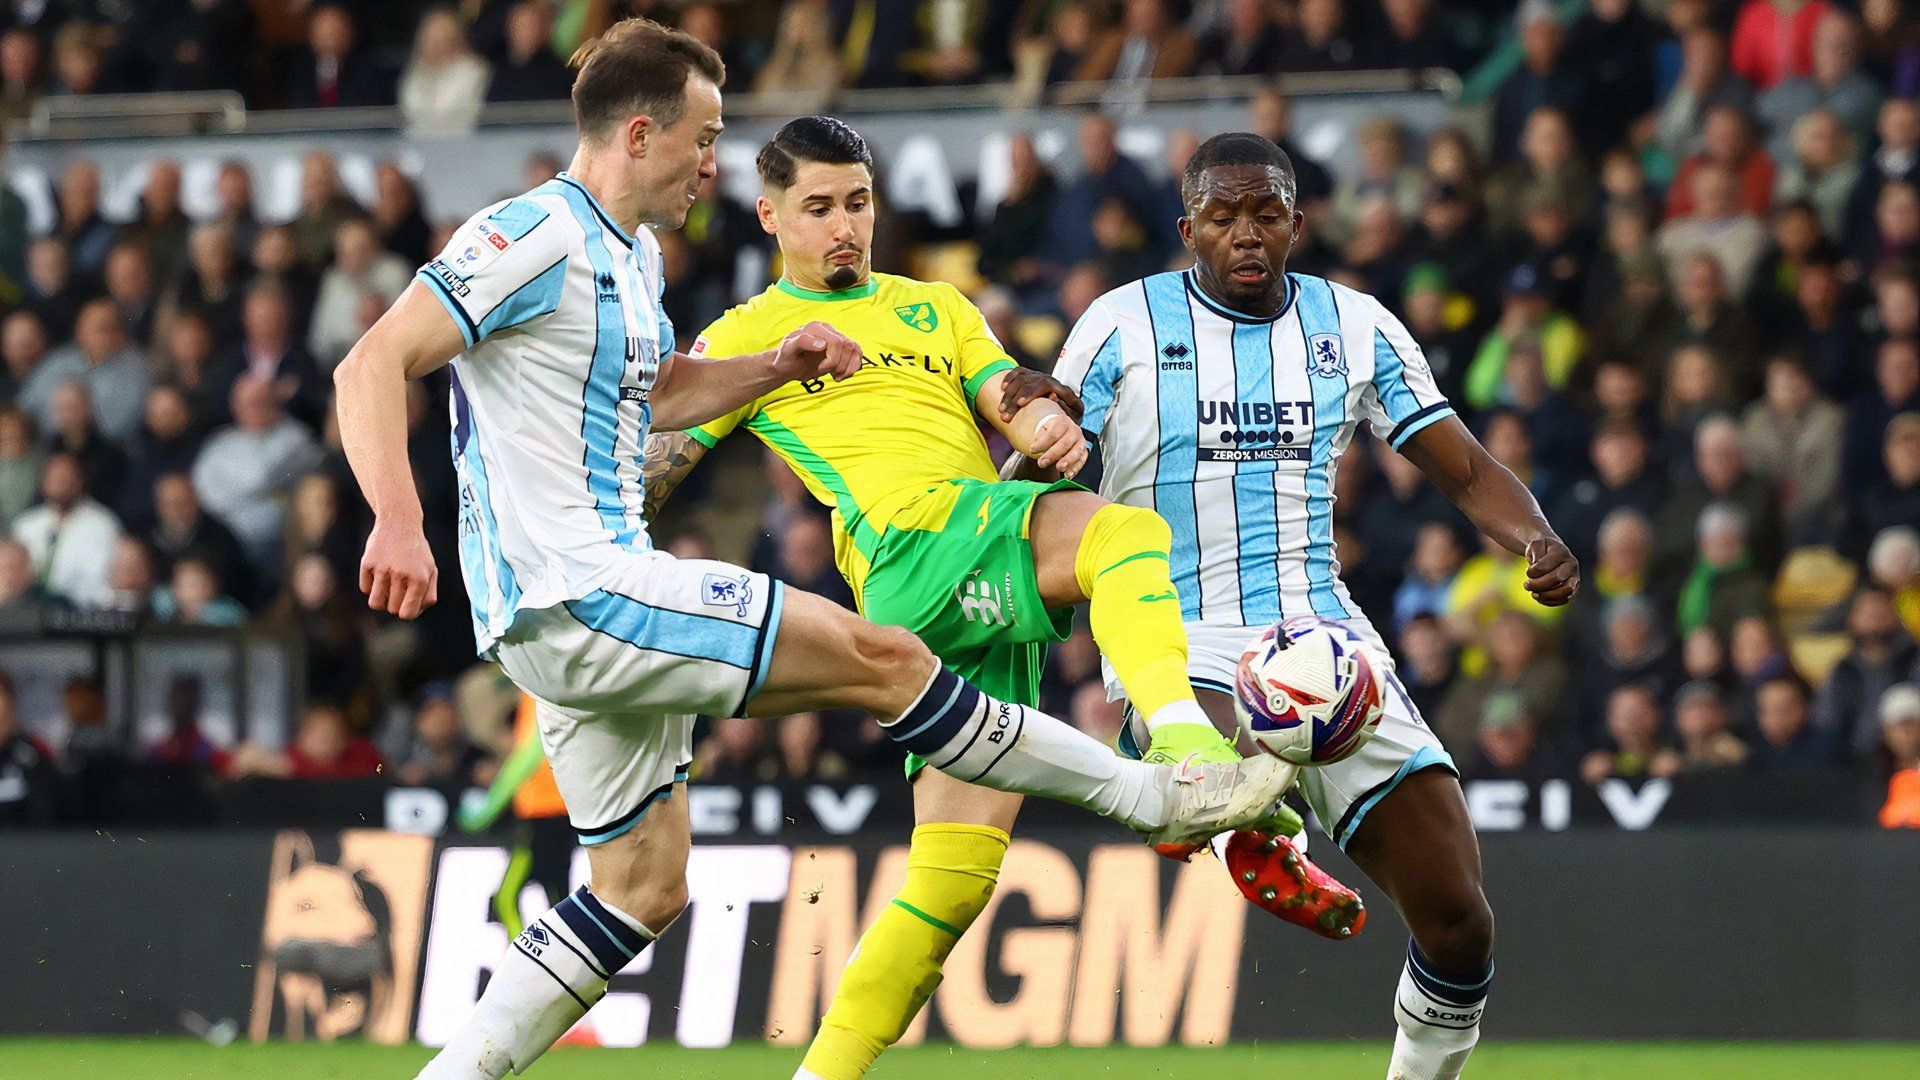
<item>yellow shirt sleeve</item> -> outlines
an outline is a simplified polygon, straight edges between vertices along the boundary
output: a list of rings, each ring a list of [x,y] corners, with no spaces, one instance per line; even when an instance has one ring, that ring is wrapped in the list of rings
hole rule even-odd
[[[958,370],[969,409],[973,408],[976,396],[987,380],[997,373],[1017,366],[985,322],[977,307],[953,286],[947,285],[941,290],[947,317],[951,319],[958,350]]]
[[[738,319],[730,312],[711,323],[694,343],[688,355],[698,358],[727,358],[759,350],[743,344]],[[687,434],[710,449],[758,411],[759,401],[753,401],[702,425],[685,430]]]

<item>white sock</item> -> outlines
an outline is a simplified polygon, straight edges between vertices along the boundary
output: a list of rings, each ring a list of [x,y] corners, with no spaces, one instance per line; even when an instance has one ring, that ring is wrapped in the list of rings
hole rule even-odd
[[[1171,702],[1144,719],[1150,733],[1156,733],[1165,726],[1176,724],[1197,724],[1213,730],[1214,724],[1196,700],[1184,699]]]
[[[1398,1028],[1387,1080],[1454,1080],[1459,1077],[1477,1040],[1492,974],[1491,967],[1476,983],[1464,984],[1445,981],[1431,974],[1430,965],[1414,943],[1410,942],[1408,957],[1396,991],[1395,1017]]]
[[[945,668],[939,668],[913,706],[896,721],[882,726],[894,741],[926,758],[933,767],[960,780],[1003,791],[1055,799],[1078,805],[1142,831],[1158,828],[1167,823],[1174,805],[1168,770],[1119,757],[1101,742],[1042,712],[992,698]]]
[[[599,900],[585,885],[537,919],[512,941],[463,1030],[418,1075],[425,1080],[498,1080],[509,1072],[522,1072],[605,995],[608,980],[650,944],[654,935],[638,921]]]

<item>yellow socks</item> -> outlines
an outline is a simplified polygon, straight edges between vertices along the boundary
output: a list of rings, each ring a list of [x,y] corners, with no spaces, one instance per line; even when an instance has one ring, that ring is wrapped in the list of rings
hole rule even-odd
[[[1166,722],[1208,723],[1195,702],[1187,673],[1188,652],[1179,599],[1169,574],[1170,527],[1157,514],[1142,508],[1110,504],[1093,515],[1083,535],[1075,562],[1076,579],[1089,600],[1092,635],[1116,673],[1132,703],[1151,728]]]
[[[918,826],[912,836],[905,882],[891,903],[863,935],[840,980],[831,1005],[804,1060],[801,1072],[827,1080],[857,1080],[866,1073],[880,1053],[899,1039],[940,982],[942,966],[960,936],[985,907],[992,894],[1010,838],[1006,832],[989,826],[946,823]]]

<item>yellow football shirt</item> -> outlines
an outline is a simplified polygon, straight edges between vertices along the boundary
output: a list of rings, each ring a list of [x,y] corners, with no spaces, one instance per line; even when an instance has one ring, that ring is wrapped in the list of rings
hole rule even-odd
[[[813,320],[828,323],[860,344],[866,358],[862,370],[844,382],[826,378],[792,382],[688,433],[709,447],[743,424],[784,459],[819,500],[833,508],[837,563],[857,589],[875,541],[895,512],[932,488],[961,477],[993,482],[998,476],[978,427],[973,399],[989,377],[1015,366],[974,305],[953,286],[876,273],[863,286],[827,293],[804,290],[782,279],[761,294],[721,315],[694,343],[693,356],[729,357],[775,348],[787,334]]]

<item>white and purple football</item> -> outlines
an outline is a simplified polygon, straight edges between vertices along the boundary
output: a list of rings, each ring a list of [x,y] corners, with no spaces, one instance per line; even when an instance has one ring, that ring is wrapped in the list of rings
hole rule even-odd
[[[1270,627],[1250,644],[1239,662],[1236,680],[1236,709],[1243,730],[1254,744],[1270,754],[1300,766],[1323,766],[1351,756],[1372,737],[1382,715],[1382,668],[1373,660],[1360,636],[1340,623],[1313,616],[1297,616]]]

